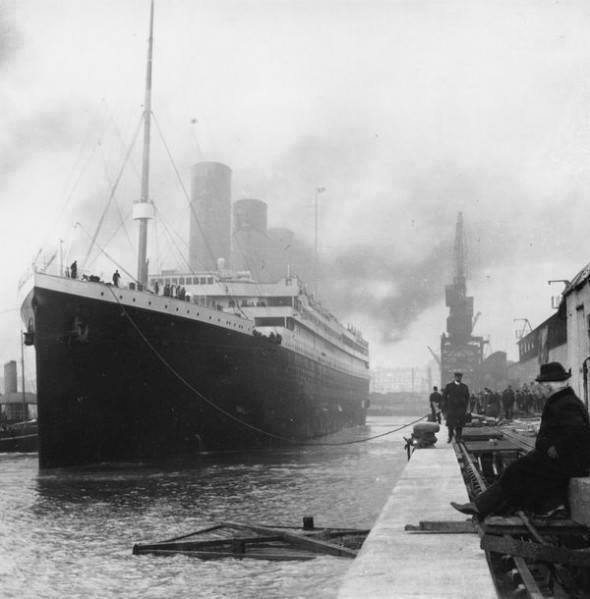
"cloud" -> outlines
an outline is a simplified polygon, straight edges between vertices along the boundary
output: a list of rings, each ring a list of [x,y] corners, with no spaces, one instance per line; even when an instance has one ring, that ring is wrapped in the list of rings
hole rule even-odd
[[[13,57],[22,45],[22,35],[16,26],[15,15],[16,1],[4,1],[0,6],[0,67],[6,65]]]
[[[398,260],[393,247],[353,246],[339,254],[323,269],[327,274],[322,281],[322,292],[328,304],[336,313],[345,315],[363,312],[377,323],[382,333],[381,343],[400,343],[408,329],[423,311],[439,302],[444,292],[444,284],[448,282],[449,258],[452,245],[447,238],[432,245],[429,253],[413,263]]]

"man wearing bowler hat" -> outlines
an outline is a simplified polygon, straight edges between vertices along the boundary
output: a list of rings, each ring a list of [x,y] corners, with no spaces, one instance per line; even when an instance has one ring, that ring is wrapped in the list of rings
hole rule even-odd
[[[454,372],[454,380],[446,385],[443,393],[442,404],[442,408],[448,430],[448,443],[450,443],[454,436],[456,441],[460,440],[469,404],[470,396],[468,387],[462,381],[462,372]]]
[[[509,509],[526,509],[548,516],[566,513],[568,480],[572,477],[586,476],[590,467],[590,423],[587,409],[568,384],[571,372],[567,372],[559,362],[542,364],[536,380],[544,386],[549,393],[543,412],[534,450],[507,467],[498,480],[471,502],[466,504],[450,503],[453,507],[463,513],[483,518],[488,514]]]

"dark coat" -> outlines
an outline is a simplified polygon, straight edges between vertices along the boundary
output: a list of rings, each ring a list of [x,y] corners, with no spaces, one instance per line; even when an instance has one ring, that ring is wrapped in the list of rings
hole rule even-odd
[[[442,396],[439,392],[435,391],[430,394],[429,399],[431,406],[440,409],[441,407],[442,400]]]
[[[534,450],[511,464],[504,472],[499,480],[506,499],[514,506],[533,509],[547,501],[563,503],[566,498],[568,482],[571,477],[587,475],[590,465],[590,423],[586,407],[576,395],[571,388],[567,387],[550,396],[546,401]],[[558,458],[550,458],[546,452],[553,445],[558,453]]]
[[[446,385],[443,394],[442,407],[447,426],[464,426],[466,414],[468,409],[470,396],[468,386],[463,383],[457,383],[453,381]]]

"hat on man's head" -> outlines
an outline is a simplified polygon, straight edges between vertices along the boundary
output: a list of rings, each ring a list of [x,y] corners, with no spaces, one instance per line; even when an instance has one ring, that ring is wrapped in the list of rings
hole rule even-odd
[[[463,373],[458,371],[455,371],[454,374],[454,376],[457,376],[462,377],[463,375]]]
[[[563,381],[571,377],[571,369],[566,371],[560,362],[551,362],[540,365],[540,374],[536,377],[536,381],[540,382]]]

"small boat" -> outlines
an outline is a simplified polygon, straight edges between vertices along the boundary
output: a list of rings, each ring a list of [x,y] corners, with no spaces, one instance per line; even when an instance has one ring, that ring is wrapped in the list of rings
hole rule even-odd
[[[2,425],[0,429],[0,452],[34,452],[38,451],[38,428],[37,419],[29,420],[28,421]]]
[[[198,558],[203,560],[228,558],[282,561],[309,560],[321,555],[355,558],[370,530],[342,528],[330,528],[267,526],[229,522],[225,521],[181,536],[150,544],[134,544],[133,555],[149,554],[165,556],[181,554]]]

